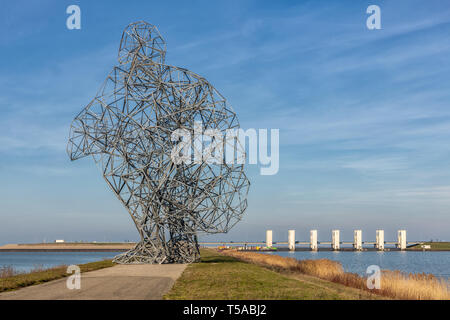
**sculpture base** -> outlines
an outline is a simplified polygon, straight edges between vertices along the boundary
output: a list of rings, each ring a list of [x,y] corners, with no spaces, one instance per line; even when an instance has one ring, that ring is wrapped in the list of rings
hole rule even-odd
[[[194,243],[185,241],[180,241],[171,246],[167,244],[164,246],[156,246],[152,243],[140,241],[134,249],[118,255],[113,259],[113,263],[124,264],[180,264],[197,262],[200,258],[199,248],[197,242]]]

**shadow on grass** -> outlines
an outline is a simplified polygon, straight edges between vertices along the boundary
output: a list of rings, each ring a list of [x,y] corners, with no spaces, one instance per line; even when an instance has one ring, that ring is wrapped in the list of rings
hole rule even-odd
[[[238,260],[234,258],[225,256],[210,256],[206,257],[202,257],[200,263],[234,263],[238,262]]]

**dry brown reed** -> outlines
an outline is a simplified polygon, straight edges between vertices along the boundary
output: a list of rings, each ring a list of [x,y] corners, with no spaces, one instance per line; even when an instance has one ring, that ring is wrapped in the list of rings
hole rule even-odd
[[[19,273],[11,266],[3,266],[1,267],[0,268],[0,278],[4,278],[11,277]]]
[[[329,281],[360,289],[391,298],[398,299],[431,300],[435,299],[442,300],[450,300],[450,292],[448,280],[441,279],[429,274],[406,274],[399,271],[382,271],[381,276],[381,285],[380,289],[369,289],[367,285],[367,279],[356,274],[344,272],[341,263],[327,259],[303,260],[299,260],[292,258],[275,255],[252,252],[245,252],[233,250],[224,250],[223,253],[247,262],[253,263],[279,271],[298,273],[314,276]]]

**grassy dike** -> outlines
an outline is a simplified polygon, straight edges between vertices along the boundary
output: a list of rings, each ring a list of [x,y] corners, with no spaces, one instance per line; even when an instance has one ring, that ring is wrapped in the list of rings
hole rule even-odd
[[[426,251],[450,251],[450,242],[426,242],[419,244],[410,247],[406,250],[418,250],[420,251],[425,250],[420,246],[425,245],[429,245],[430,247],[430,249],[426,249]]]
[[[0,292],[10,291],[33,285],[39,284],[69,276],[71,275],[67,273],[67,266],[58,266],[58,267],[33,271],[28,273],[17,273],[10,269],[6,269],[0,270]],[[94,262],[79,265],[81,272],[88,272],[113,266],[115,264],[110,260],[104,260],[100,261]]]
[[[324,299],[331,300],[354,299],[382,299],[380,297],[355,288],[350,288],[340,284],[334,283],[305,275],[296,275],[282,274],[257,265],[240,261],[233,257],[223,255],[213,250],[207,249],[201,249],[201,262],[189,265],[174,285],[170,292],[165,295],[163,299],[203,299],[207,300],[224,299],[285,299],[306,300],[311,299],[315,300]]]

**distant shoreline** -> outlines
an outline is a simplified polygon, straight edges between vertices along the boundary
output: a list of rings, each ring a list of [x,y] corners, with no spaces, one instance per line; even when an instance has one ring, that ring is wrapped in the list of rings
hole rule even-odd
[[[424,250],[420,249],[410,249],[408,248],[404,250],[399,249],[395,248],[386,248],[385,250],[381,251],[375,248],[365,248],[362,250],[355,250],[351,248],[342,248],[338,250],[334,250],[331,248],[318,248],[317,252],[331,252],[335,251],[340,252],[399,252],[403,251],[408,252],[440,252],[438,251],[445,252],[450,251],[450,249],[428,249]],[[315,252],[308,248],[297,248],[293,251],[289,250],[289,248],[285,247],[280,247],[275,250],[239,250],[245,252]]]
[[[42,248],[38,249],[0,249],[0,252],[125,252],[129,250],[130,249],[104,249],[100,248],[86,249],[47,249]]]
[[[135,247],[136,243],[131,242],[123,243],[118,243],[96,242],[91,243],[79,242],[71,243],[68,242],[64,243],[46,243],[24,244],[7,244],[0,247],[0,252],[125,252]],[[431,243],[431,248],[427,249],[423,249],[418,245],[407,248],[405,251],[412,252],[443,252],[450,251],[450,242],[444,242],[442,243]],[[364,248],[360,251],[356,251],[352,248],[342,247],[338,252],[368,252],[379,251],[375,248]],[[308,247],[297,247],[294,251],[307,252],[311,251]],[[276,251],[280,252],[289,251],[288,246],[279,246]],[[384,252],[397,252],[402,250],[396,248],[385,248]],[[319,247],[317,251],[333,251],[330,247]],[[242,251],[261,251],[259,250],[247,249]],[[209,247],[201,244],[200,242],[200,247]]]

